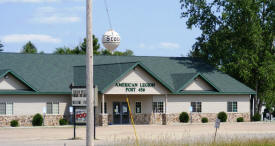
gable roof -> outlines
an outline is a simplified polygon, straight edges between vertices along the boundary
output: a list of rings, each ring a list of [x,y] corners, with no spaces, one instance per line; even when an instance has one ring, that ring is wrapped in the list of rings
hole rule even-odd
[[[11,70],[9,69],[3,69],[1,70],[0,71],[0,79],[7,75],[8,74],[10,74],[14,76],[15,78],[28,87],[32,90],[35,91],[37,91],[37,89],[35,89],[32,85],[27,82],[21,77]]]
[[[120,63],[104,64],[94,65],[94,84],[98,86],[99,91],[103,93],[111,87],[114,83],[119,81],[120,80],[127,74],[136,67],[138,66],[145,70],[145,71],[161,84],[165,87],[171,92],[173,92],[172,88],[170,87],[163,81],[158,77],[144,65],[140,62],[122,62],[124,63]],[[73,86],[78,87],[85,87],[86,85],[86,66],[75,66],[74,69],[74,79]]]
[[[173,93],[176,94],[187,94],[178,92],[186,82],[190,81],[190,79],[199,73],[212,84],[219,91],[215,94],[256,94],[253,90],[228,75],[217,70],[211,66],[198,59],[185,57],[163,57],[141,56],[94,56],[94,61],[95,69],[94,73],[96,77],[95,79],[95,83],[104,80],[106,83],[115,78],[106,78],[109,74],[116,76],[129,68],[136,63],[140,64],[155,77]],[[78,82],[73,82],[74,77],[73,70],[74,70],[73,66],[85,66],[85,62],[86,60],[85,55],[66,55],[44,54],[30,54],[8,53],[0,53],[0,68],[8,68],[16,72],[19,76],[23,78],[34,87],[38,90],[36,93],[51,94],[71,94],[70,86],[72,82],[75,86]],[[100,88],[105,89],[108,84],[102,84]],[[111,69],[112,73],[108,73]],[[124,65],[117,65],[122,64]]]

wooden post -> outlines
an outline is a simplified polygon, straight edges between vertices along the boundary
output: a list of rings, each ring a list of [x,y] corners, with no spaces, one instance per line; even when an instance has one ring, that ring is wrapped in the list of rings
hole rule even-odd
[[[93,45],[92,26],[92,0],[86,0],[86,34],[87,39],[86,60],[86,81],[87,101],[87,112],[86,131],[86,146],[94,146],[94,122],[94,99],[93,80]]]

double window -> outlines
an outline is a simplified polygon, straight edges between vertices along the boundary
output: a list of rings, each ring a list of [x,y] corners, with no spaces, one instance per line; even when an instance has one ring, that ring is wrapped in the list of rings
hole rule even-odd
[[[238,110],[237,101],[231,101],[227,102],[227,112],[237,112]]]
[[[47,114],[59,114],[59,102],[47,102],[47,108],[46,106],[47,110]]]
[[[192,112],[201,112],[201,102],[191,102]]]
[[[13,113],[13,103],[11,102],[0,102],[0,115],[12,115]]]
[[[160,102],[153,102],[153,112],[156,113],[163,113],[163,102],[162,101]]]
[[[141,113],[141,102],[136,102],[135,106],[136,108],[136,113]]]

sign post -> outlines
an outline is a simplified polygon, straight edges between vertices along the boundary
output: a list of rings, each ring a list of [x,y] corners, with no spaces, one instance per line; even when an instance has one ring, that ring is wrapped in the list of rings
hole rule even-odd
[[[214,143],[216,139],[217,130],[220,126],[220,119],[217,118],[215,122],[215,129],[216,127],[214,138]]]
[[[76,117],[75,112],[75,108],[73,108],[73,115],[74,129],[74,135],[73,139],[76,139],[76,119],[75,115]]]

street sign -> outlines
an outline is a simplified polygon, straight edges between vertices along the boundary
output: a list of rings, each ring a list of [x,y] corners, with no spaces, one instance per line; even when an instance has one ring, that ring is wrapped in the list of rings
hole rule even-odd
[[[73,107],[71,105],[69,108],[69,111],[72,115],[73,111]]]
[[[217,118],[215,122],[215,128],[219,128],[220,126],[220,119]]]

